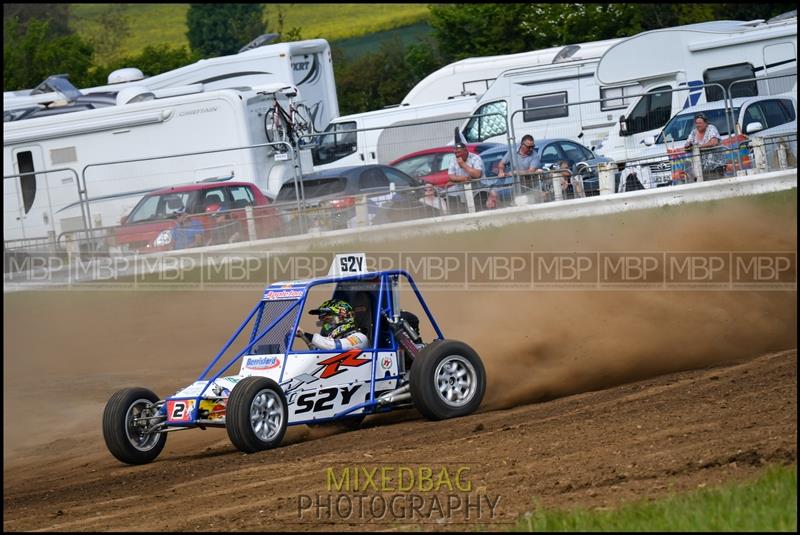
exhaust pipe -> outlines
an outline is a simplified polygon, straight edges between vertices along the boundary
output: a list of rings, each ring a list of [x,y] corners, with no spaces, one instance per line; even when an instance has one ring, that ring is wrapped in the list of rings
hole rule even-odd
[[[404,402],[411,399],[410,388],[409,384],[398,389],[383,394],[377,398],[378,405],[383,406],[400,402]]]

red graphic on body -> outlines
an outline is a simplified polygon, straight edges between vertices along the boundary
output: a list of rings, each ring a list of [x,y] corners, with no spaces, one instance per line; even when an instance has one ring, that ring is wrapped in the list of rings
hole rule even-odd
[[[334,356],[319,363],[324,368],[319,378],[325,379],[346,371],[338,368],[341,366],[352,367],[357,367],[371,362],[371,359],[358,359],[358,355],[362,353],[362,349],[352,349]]]

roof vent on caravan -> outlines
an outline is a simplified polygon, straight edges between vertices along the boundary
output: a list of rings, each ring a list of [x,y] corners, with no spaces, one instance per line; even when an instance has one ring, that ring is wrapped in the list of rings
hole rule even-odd
[[[581,47],[580,45],[567,45],[558,52],[554,58],[552,62],[553,64],[567,61],[575,55]]]
[[[137,68],[124,68],[113,71],[108,77],[108,85],[130,82],[145,79],[142,71]]]
[[[152,100],[156,97],[148,88],[140,86],[135,86],[122,89],[116,96],[116,105],[119,106]]]

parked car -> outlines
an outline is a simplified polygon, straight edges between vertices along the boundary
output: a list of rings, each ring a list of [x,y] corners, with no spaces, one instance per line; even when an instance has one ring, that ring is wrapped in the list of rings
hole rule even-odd
[[[672,118],[657,137],[645,139],[646,149],[642,156],[658,157],[669,156],[670,160],[650,164],[651,179],[658,184],[684,181],[689,154],[683,147],[694,126],[694,116],[702,111],[719,132],[723,139],[718,149],[703,152],[709,161],[718,162],[720,174],[733,176],[737,164],[736,152],[739,151],[744,170],[751,167],[751,154],[746,142],[752,136],[770,138],[774,135],[793,134],[794,145],[789,144],[796,161],[796,99],[789,96],[734,97],[731,101],[732,119],[725,117],[725,101],[717,101],[686,108]],[[767,142],[767,159],[772,165],[777,159],[775,144]],[[731,135],[731,127],[737,135]]]
[[[366,195],[369,223],[376,224],[436,215],[435,210],[424,203],[426,191],[424,182],[390,166],[378,164],[368,164],[330,169],[307,175],[302,180],[302,193],[309,226],[330,230],[352,227],[355,223],[357,204],[361,195]],[[297,218],[297,193],[295,183],[290,181],[283,185],[275,200],[276,206],[281,211],[284,224],[295,231],[300,230]]]
[[[447,171],[454,158],[454,150],[452,146],[443,146],[410,153],[392,161],[390,165],[412,176],[438,187],[446,185],[448,180]],[[508,146],[500,143],[473,143],[467,145],[468,151],[480,155],[489,150]]]
[[[119,248],[123,251],[133,251],[146,253],[172,250],[176,248],[175,231],[179,214],[186,213],[190,223],[194,225],[200,238],[195,241],[193,234],[191,242],[204,245],[212,245],[229,242],[270,237],[278,233],[280,222],[275,209],[270,206],[270,201],[255,184],[244,182],[210,182],[177,186],[156,190],[144,196],[128,215],[122,218],[121,225],[115,228],[110,239],[110,246]],[[246,211],[246,207],[252,207],[256,236],[250,236]]]
[[[597,155],[589,149],[579,143],[568,139],[558,138],[540,139],[535,141],[535,151],[539,154],[542,167],[548,167],[557,165],[562,161],[567,161],[573,174],[579,171],[578,164],[584,162],[592,169],[592,173],[583,172],[584,191],[587,196],[599,195],[599,184],[597,172],[597,165],[605,162],[611,162],[611,159]],[[481,155],[484,165],[485,178],[480,180],[481,185],[477,188],[473,187],[476,196],[479,196],[477,206],[484,206],[489,191],[493,191],[497,198],[497,202],[508,203],[513,200],[513,192],[514,176],[498,177],[498,164],[507,153],[509,149],[504,144],[486,151]],[[549,188],[549,183],[544,185]]]

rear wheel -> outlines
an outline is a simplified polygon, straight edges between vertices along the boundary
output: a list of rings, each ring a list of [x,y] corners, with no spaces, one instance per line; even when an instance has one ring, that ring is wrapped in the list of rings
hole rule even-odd
[[[288,409],[285,396],[279,385],[271,379],[262,377],[247,377],[238,382],[233,389],[227,403],[226,412],[226,428],[231,441],[241,452],[250,453],[270,449],[279,445],[285,433],[288,421]]]
[[[305,104],[298,104],[295,109],[295,128],[299,136],[310,135],[316,133],[314,127],[310,110]],[[309,143],[311,139],[302,139],[302,143]]]
[[[469,346],[463,342],[452,340],[437,340],[425,347],[415,359],[410,371],[410,388],[412,400],[416,408],[429,419],[438,420],[467,415],[477,410],[483,398],[486,382],[484,366],[478,354]]]
[[[164,447],[167,437],[166,433],[146,432],[146,429],[151,427],[165,416],[159,416],[154,404],[160,400],[153,392],[147,389],[138,387],[120,390],[111,397],[106,405],[103,416],[102,425],[104,439],[109,450],[118,460],[128,464],[142,464],[149,463],[157,457]]]
[[[265,115],[265,132],[267,140],[270,143],[284,142],[288,140],[288,129],[283,117],[280,113],[276,114],[275,108],[271,108]],[[277,150],[281,151],[286,150],[286,148],[278,145]]]

